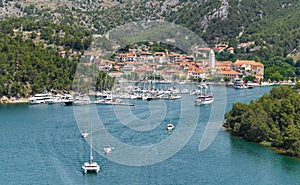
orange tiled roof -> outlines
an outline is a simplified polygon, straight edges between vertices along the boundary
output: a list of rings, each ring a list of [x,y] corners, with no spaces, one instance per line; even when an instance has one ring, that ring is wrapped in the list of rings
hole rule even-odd
[[[233,70],[220,70],[222,71],[218,72],[218,74],[221,74],[226,75],[224,74],[236,75],[241,74]]]
[[[197,74],[206,73],[209,71],[202,69],[198,69],[192,73],[199,73]]]
[[[134,57],[136,55],[133,53],[125,53],[126,57]]]
[[[170,70],[165,71],[168,73],[180,73],[182,71],[178,70],[172,69]]]
[[[140,54],[143,55],[150,55],[151,53],[143,51],[141,51]]]
[[[222,62],[216,62],[216,66],[219,67],[228,67],[229,65],[229,68],[232,64],[232,62],[230,61],[226,61]]]
[[[190,65],[188,69],[189,70],[194,70],[198,69],[198,67],[191,65]]]
[[[198,50],[206,51],[210,51],[212,49],[210,48],[199,48]]]
[[[256,66],[264,66],[262,63],[253,61],[254,60],[238,60],[233,64],[236,66],[241,66],[245,64]]]
[[[145,63],[141,62],[125,62],[125,64],[130,65],[143,65]]]
[[[177,57],[181,55],[176,53],[175,53],[171,53],[167,56],[172,57]]]
[[[196,63],[194,62],[190,62],[184,61],[186,62],[177,62],[177,65],[194,65]]]
[[[135,69],[137,70],[135,71],[153,71],[153,69],[151,68],[143,67],[139,67]]]

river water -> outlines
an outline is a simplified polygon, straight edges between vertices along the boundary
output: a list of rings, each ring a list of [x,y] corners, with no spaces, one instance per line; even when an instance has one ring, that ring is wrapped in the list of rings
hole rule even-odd
[[[102,166],[99,174],[82,174],[81,164],[89,160],[89,142],[80,137],[80,131],[82,123],[79,130],[74,113],[74,107],[61,105],[34,105],[20,104],[18,105],[0,105],[0,112],[0,184],[131,184],[227,184],[271,184],[300,184],[300,160],[281,155],[263,146],[233,137],[221,128],[216,137],[208,148],[203,151],[199,151],[199,143],[206,127],[209,123],[209,116],[211,112],[211,105],[205,106],[193,106],[190,110],[189,115],[200,114],[193,133],[185,144],[176,152],[163,160],[149,164],[141,165],[141,158],[136,158],[137,165],[126,164],[125,159],[132,160],[131,156],[117,145],[112,153],[105,156],[95,148],[93,153],[94,159]],[[164,120],[149,130],[132,130],[129,126],[122,125],[114,115],[116,111],[113,106],[97,105],[77,106],[76,109],[85,109],[90,106],[95,107],[105,125],[109,128],[108,133],[122,143],[136,146],[136,154],[143,145],[151,146],[156,143],[160,143],[173,135],[165,130],[166,123],[170,120],[175,123],[175,131],[180,115],[180,110],[186,104],[193,104],[193,97],[189,95],[183,95],[184,99],[164,102],[167,110]],[[248,102],[256,99],[269,91],[271,87],[257,87],[253,89],[237,90],[227,86],[226,91],[226,111],[230,110],[234,102]],[[149,102],[143,101],[134,101],[135,106],[129,108],[141,121],[154,113],[149,110]],[[96,145],[107,142],[104,135],[99,140],[96,133],[94,138]],[[164,153],[153,150],[157,156],[153,161],[163,157]],[[143,129],[149,129],[145,120]],[[88,123],[88,115],[85,122]],[[170,143],[174,146],[178,143]],[[181,101],[187,101],[180,104]]]

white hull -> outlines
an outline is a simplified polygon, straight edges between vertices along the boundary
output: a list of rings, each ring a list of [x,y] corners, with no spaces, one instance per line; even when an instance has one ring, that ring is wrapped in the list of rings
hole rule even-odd
[[[174,129],[174,125],[172,123],[168,123],[170,124],[167,124],[167,129],[168,131],[172,131]]]
[[[104,148],[104,153],[107,154],[111,153],[112,152],[114,148],[112,146],[108,145],[107,144]]]
[[[28,98],[30,104],[39,104],[46,103],[50,101],[53,101],[53,99],[51,95],[49,94],[36,94],[36,95],[30,98]]]
[[[199,96],[197,99],[196,97],[195,104],[198,105],[205,105],[213,103],[214,99],[213,95],[203,95]]]
[[[236,89],[247,89],[248,87],[244,85],[234,85],[232,86]]]
[[[196,105],[205,105],[213,103],[214,100],[213,99],[211,100],[207,100],[199,101],[195,101]]]
[[[90,161],[92,162],[85,162],[82,166],[83,172],[86,173],[90,172],[94,172],[98,173],[100,171],[100,167],[96,162]]]
[[[81,134],[83,138],[85,138],[90,134],[87,132],[82,132]]]

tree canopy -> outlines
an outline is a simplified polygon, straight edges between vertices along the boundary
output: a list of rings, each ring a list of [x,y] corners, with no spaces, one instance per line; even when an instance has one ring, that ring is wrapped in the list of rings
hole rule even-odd
[[[256,101],[251,101],[250,104],[239,103],[235,103],[230,111],[225,114],[226,121],[224,124],[225,127],[231,130],[234,135],[240,136],[248,140],[256,142],[267,142],[271,143],[271,146],[277,147],[283,150],[290,155],[300,157],[300,116],[299,118],[300,110],[300,96],[297,91],[289,86],[279,86],[271,89],[269,94],[264,95]]]

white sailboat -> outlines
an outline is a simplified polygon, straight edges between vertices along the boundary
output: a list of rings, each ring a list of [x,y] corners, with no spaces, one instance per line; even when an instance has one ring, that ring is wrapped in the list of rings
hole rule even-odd
[[[89,132],[87,130],[87,122],[85,117],[84,122],[84,129],[81,133],[81,135],[84,139],[85,138],[89,135]]]
[[[81,134],[82,137],[85,138],[89,135],[89,131],[88,133],[86,129],[86,125],[85,123],[85,128],[83,132]]]
[[[167,125],[167,127],[166,127],[168,131],[172,131],[174,129],[174,125],[172,123],[172,116],[171,109],[172,111],[171,102],[173,100],[169,100],[170,102],[170,121]]]
[[[111,153],[114,148],[113,146],[112,148],[112,146],[108,144],[108,131],[106,128],[106,143],[104,149],[104,153],[107,154]]]
[[[92,133],[90,133],[90,159],[89,161],[84,163],[82,166],[83,172],[85,173],[90,172],[94,172],[98,173],[100,170],[100,165],[98,165],[98,163],[94,161],[93,162],[92,147]],[[92,129],[91,130],[92,132]]]

